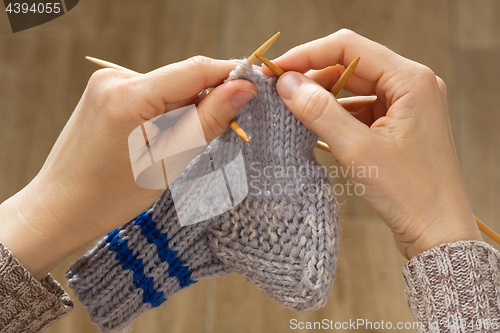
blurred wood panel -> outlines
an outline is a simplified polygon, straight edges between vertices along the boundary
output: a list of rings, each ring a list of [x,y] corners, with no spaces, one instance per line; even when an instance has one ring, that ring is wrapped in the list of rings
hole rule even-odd
[[[65,16],[39,27],[13,35],[4,16],[0,15],[0,141],[0,200],[4,200],[24,186],[36,174],[80,97],[91,74],[98,67],[83,60],[84,55],[100,57],[143,72],[198,54],[221,58],[235,58],[248,55],[267,38],[280,29],[282,35],[266,55],[271,59],[294,46],[327,35],[343,27],[349,28],[431,68],[448,83],[452,124],[470,200],[475,214],[500,231],[498,200],[500,196],[500,158],[498,149],[500,119],[494,95],[500,84],[499,49],[500,29],[497,17],[500,10],[497,0],[423,1],[318,0],[234,1],[225,0],[109,1],[85,0]],[[342,223],[339,264],[335,283],[327,307],[311,313],[300,314],[281,307],[239,276],[233,275],[198,283],[170,299],[160,308],[145,314],[132,325],[133,332],[288,332],[290,318],[304,321],[364,319],[374,322],[382,320],[395,322],[412,320],[404,298],[401,270],[405,261],[396,249],[389,231],[360,198],[340,195]],[[99,332],[77,300],[75,310],[47,332]],[[66,288],[64,270],[86,250],[82,249],[52,271],[54,275]],[[331,154],[317,152],[318,161],[329,166],[337,166]],[[345,184],[346,179],[332,179],[332,182]]]
[[[498,232],[500,232],[500,207],[498,203],[500,199],[500,133],[498,129],[500,122],[500,107],[495,97],[500,87],[500,28],[498,17],[500,13],[500,2],[493,0],[479,0],[473,4],[465,0],[461,0],[459,4],[457,21],[460,33],[456,41],[459,52],[457,56],[457,72],[460,76],[458,81],[460,94],[460,111],[462,119],[461,151],[460,151],[462,170],[469,198],[474,214]],[[484,235],[485,240],[499,249],[500,247]]]

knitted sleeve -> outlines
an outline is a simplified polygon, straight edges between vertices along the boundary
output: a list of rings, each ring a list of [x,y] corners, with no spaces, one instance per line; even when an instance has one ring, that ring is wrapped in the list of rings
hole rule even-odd
[[[31,276],[31,275],[2,243],[0,243],[0,332],[39,332],[45,330],[70,311],[73,309],[73,302],[56,281],[49,274],[39,282]]]
[[[478,241],[461,241],[454,243],[441,245],[419,255],[410,260],[404,267],[403,276],[406,286],[406,296],[411,311],[416,321],[420,323],[419,332],[499,332],[500,326],[500,253],[488,244]]]

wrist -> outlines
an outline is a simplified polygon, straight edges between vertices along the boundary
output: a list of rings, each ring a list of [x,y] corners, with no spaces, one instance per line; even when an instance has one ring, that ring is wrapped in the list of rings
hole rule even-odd
[[[70,221],[64,220],[72,217],[65,212],[65,204],[62,198],[50,195],[46,192],[39,189],[37,183],[34,181],[0,205],[0,240],[23,265],[37,280],[41,280],[53,268],[80,247],[91,240],[84,237],[73,237],[78,234],[70,228]]]
[[[466,218],[462,217],[461,219],[453,219],[447,220],[453,223],[441,223],[434,228],[430,228],[415,241],[408,246],[406,252],[406,258],[410,260],[414,257],[423,253],[433,248],[446,244],[455,243],[459,241],[483,241],[479,229],[478,229],[472,214]]]

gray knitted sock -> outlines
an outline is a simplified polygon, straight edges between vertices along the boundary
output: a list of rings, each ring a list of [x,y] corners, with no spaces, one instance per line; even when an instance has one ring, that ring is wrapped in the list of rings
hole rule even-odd
[[[228,274],[232,271],[216,257],[210,249],[206,232],[209,221],[181,227],[178,221],[170,192],[168,189],[163,196],[149,210],[122,227],[111,232],[90,251],[72,265],[67,273],[70,287],[74,289],[76,295],[87,309],[92,321],[103,331],[113,331],[121,329],[128,325],[143,312],[161,305],[166,299],[200,279]]]
[[[159,306],[169,297],[199,279],[227,274],[234,270],[282,304],[299,311],[309,311],[324,306],[335,276],[338,236],[337,205],[325,172],[314,160],[313,151],[317,137],[286,109],[275,88],[276,79],[263,76],[259,70],[247,66],[242,62],[247,71],[240,76],[251,81],[258,87],[258,95],[237,115],[237,120],[250,136],[250,144],[243,143],[230,129],[210,144],[206,151],[193,160],[179,180],[193,179],[212,172],[220,151],[227,152],[227,142],[241,150],[246,171],[249,194],[242,202],[223,214],[203,222],[181,227],[169,188],[152,208],[124,226],[113,231],[94,248],[71,267],[67,274],[70,286],[88,310],[92,320],[103,331],[122,329],[145,310]],[[210,197],[208,204],[198,205],[188,197],[183,198],[188,212],[195,216],[200,215],[215,202],[213,196],[206,195],[216,184],[207,178],[208,186],[201,186],[201,197]],[[234,174],[226,172],[228,184],[234,184],[242,181]]]
[[[217,140],[238,145],[243,153],[248,178],[249,194],[241,204],[213,219],[208,231],[212,247],[220,259],[281,304],[299,311],[310,311],[323,306],[330,292],[334,278],[337,257],[338,229],[337,204],[324,169],[315,163],[313,150],[318,137],[303,125],[286,107],[276,91],[276,77],[266,77],[257,69],[246,66],[245,61],[240,61],[247,71],[239,73],[241,78],[251,80],[258,89],[258,94],[238,115],[236,120],[249,135],[251,144],[243,143],[233,131],[227,131]]]

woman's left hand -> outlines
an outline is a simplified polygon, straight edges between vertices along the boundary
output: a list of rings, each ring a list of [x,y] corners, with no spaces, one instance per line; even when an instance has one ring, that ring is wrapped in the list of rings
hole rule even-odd
[[[235,66],[235,62],[218,60],[197,56],[181,62],[172,64],[146,74],[136,74],[110,69],[99,70],[93,74],[81,99],[54,146],[40,172],[24,189],[0,205],[0,239],[6,246],[36,278],[41,279],[52,268],[81,246],[129,221],[149,207],[162,194],[163,190],[149,190],[140,188],[135,184],[128,151],[128,135],[139,125],[170,110],[193,103],[199,92],[208,87],[220,85],[198,103],[197,110],[207,143],[225,130],[234,116],[256,94],[256,88],[250,81],[236,80],[221,84]]]

